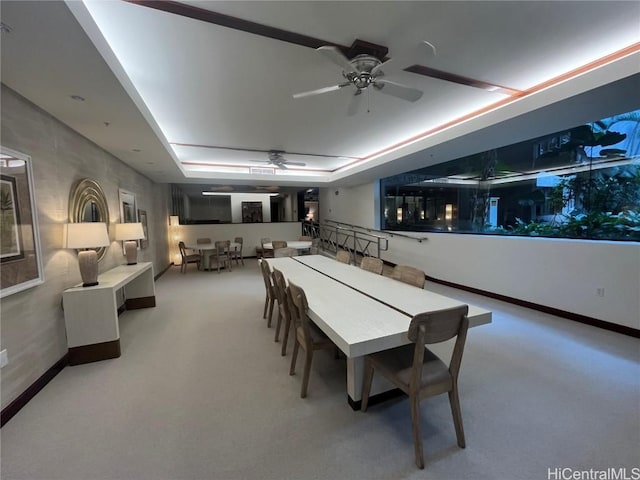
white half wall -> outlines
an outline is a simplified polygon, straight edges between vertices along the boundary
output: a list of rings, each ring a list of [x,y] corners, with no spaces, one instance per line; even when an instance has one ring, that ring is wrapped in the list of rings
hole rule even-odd
[[[260,246],[260,238],[267,237],[273,240],[297,240],[302,234],[301,222],[279,222],[275,223],[254,223],[191,225],[179,225],[172,234],[175,246],[180,241],[184,241],[186,245],[196,244],[197,238],[209,238],[214,242],[220,240],[232,240],[236,237],[243,237],[243,255],[247,257],[256,255],[256,247]],[[176,249],[172,259],[176,264],[180,264],[180,256]]]
[[[408,264],[422,269],[431,277],[617,324],[640,329],[640,242],[603,242],[576,240],[434,233],[419,232],[414,235],[429,238],[421,243],[411,239],[394,237],[389,240],[389,250],[381,254],[383,259],[396,264]],[[339,194],[335,195],[335,189],[320,189],[321,221],[334,220],[374,229],[374,198],[373,183],[356,187],[339,189]],[[604,297],[597,294],[598,288],[604,288]]]

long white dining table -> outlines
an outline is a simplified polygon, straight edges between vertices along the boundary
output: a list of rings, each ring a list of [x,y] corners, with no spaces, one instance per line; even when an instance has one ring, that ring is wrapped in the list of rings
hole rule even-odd
[[[304,289],[309,305],[309,316],[329,337],[347,357],[347,391],[349,404],[355,409],[360,409],[361,392],[365,355],[410,343],[407,336],[407,332],[411,318],[418,313],[438,310],[463,304],[463,302],[363,270],[358,267],[341,263],[322,255],[309,255],[300,257],[291,257],[268,259],[268,265],[281,271],[286,278]],[[491,311],[469,304],[469,316],[470,327],[491,323]],[[378,395],[394,389],[393,385],[386,383],[376,375],[371,394]]]

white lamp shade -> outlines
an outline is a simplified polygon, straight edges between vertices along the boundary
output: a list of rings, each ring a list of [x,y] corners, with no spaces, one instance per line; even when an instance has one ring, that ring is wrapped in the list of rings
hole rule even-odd
[[[81,223],[71,223],[66,225],[64,243],[65,248],[74,249],[105,247],[110,245],[110,242],[107,229],[106,224],[102,222],[85,222]]]
[[[142,225],[142,223],[120,223],[115,225],[115,239],[124,241],[129,240],[133,240],[144,239],[145,237]]]

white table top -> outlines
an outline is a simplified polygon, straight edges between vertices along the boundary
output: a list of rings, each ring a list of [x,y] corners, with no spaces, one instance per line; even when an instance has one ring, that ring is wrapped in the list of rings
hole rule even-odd
[[[75,286],[65,290],[65,293],[70,292],[80,292],[92,290],[109,289],[115,290],[120,288],[132,279],[140,275],[148,270],[152,270],[152,262],[138,262],[137,264],[131,265],[120,265],[98,275],[98,285],[87,287],[83,287],[81,283]]]
[[[411,318],[411,314],[402,313],[339,282],[300,262],[302,257],[286,258],[268,259],[269,266],[280,270],[289,279],[304,289],[309,303],[309,316],[348,357],[357,357],[409,343],[407,332]],[[312,259],[312,263],[334,273],[351,282],[360,290],[366,292],[373,284],[376,291],[390,290],[391,294],[385,294],[385,303],[399,307],[418,309],[415,313],[440,309],[462,304],[462,302],[439,295],[384,277],[364,271],[352,272],[353,276],[349,279],[344,268],[361,270],[357,267],[349,266],[323,256],[305,256],[303,260]],[[470,306],[470,324],[477,325],[490,322],[491,313],[485,310]],[[321,257],[336,265],[337,269],[331,269],[332,264],[325,264]]]
[[[458,306],[463,303],[457,300],[403,283],[388,277],[374,274],[355,266],[338,262],[331,258],[321,255],[312,255],[296,258],[297,261],[332,277],[336,280],[355,287],[362,292],[393,306],[412,316],[426,311],[442,309]],[[470,327],[491,323],[491,312],[473,305],[469,305],[469,317]]]
[[[293,282],[304,289],[308,300],[310,317],[348,357],[355,357],[408,343],[406,335],[410,318],[399,312],[363,295],[358,293],[290,258],[285,257],[267,260],[271,267],[279,269],[288,281]]]
[[[192,245],[194,244],[186,245],[185,244],[185,248],[193,250],[201,250],[206,251],[211,250],[215,250],[215,242],[210,243],[200,244]],[[230,244],[230,248],[234,250],[236,250],[240,247],[240,243],[232,242]]]
[[[292,248],[300,250],[308,249],[312,247],[312,242],[310,241],[291,241],[287,240],[287,246],[288,248]],[[268,242],[263,244],[263,248],[271,250],[272,248],[273,250],[272,242]]]

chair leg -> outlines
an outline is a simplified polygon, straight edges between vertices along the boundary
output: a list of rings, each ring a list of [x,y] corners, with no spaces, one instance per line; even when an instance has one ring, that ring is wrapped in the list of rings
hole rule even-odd
[[[269,301],[269,297],[267,292],[265,299],[264,309],[263,314],[263,319],[266,319],[267,317],[267,312]]]
[[[305,362],[302,382],[301,389],[301,398],[307,398],[307,393],[309,380],[312,361],[313,355],[313,350],[309,349],[308,351],[305,351]]]
[[[283,337],[281,355],[284,356],[286,355],[286,351],[287,347],[289,332],[291,328],[291,319],[287,317],[284,328],[284,333]]]
[[[278,305],[278,311],[276,323],[275,336],[274,341],[277,343],[279,340],[280,331],[282,322],[282,317],[283,319],[280,308],[281,309],[280,305]]]
[[[295,339],[290,369],[289,375],[294,375],[295,373],[296,362],[299,348],[299,343],[297,339]]]
[[[272,320],[272,315],[274,307],[275,299],[276,298],[270,297],[269,300],[269,307],[268,318],[268,322],[267,324],[268,328],[271,328]]]
[[[420,469],[424,469],[424,462],[423,447],[420,424],[420,399],[416,392],[416,394],[410,396],[410,402],[412,425],[414,439],[415,459],[416,464]]]
[[[373,364],[367,359],[365,359],[365,368],[363,380],[361,405],[361,409],[364,413],[367,410],[369,397],[371,389],[374,372]]]
[[[461,448],[465,448],[466,446],[462,419],[458,393],[457,388],[455,384],[451,391],[448,392],[449,399],[456,433],[458,446]]]

